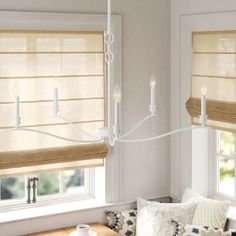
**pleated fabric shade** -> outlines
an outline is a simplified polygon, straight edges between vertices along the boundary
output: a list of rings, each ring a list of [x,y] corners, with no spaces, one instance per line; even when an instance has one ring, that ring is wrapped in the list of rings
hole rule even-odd
[[[206,109],[208,117],[207,126],[217,129],[236,132],[236,31],[222,31],[220,32],[197,32],[193,33],[192,74],[192,82],[191,97],[186,103],[186,108],[189,114],[192,116],[193,124],[198,125],[200,124],[199,116],[201,111],[201,87],[207,87],[207,94]]]
[[[0,153],[0,177],[16,176],[28,174],[40,173],[59,170],[70,170],[82,168],[101,167],[104,163],[104,159],[108,153],[108,149],[105,143],[99,143],[97,144],[86,144],[78,146],[72,146],[56,148],[40,149],[35,150],[17,151],[10,152]]]
[[[17,80],[20,88],[20,105],[21,127],[27,127],[37,129],[73,139],[87,140],[92,139],[85,134],[74,129],[61,120],[53,115],[53,108],[54,88],[57,87],[59,92],[59,98],[60,114],[68,118],[76,125],[92,135],[96,135],[99,128],[104,127],[106,123],[106,86],[104,56],[104,32],[59,32],[37,31],[0,31],[0,141],[0,168],[6,173],[8,169],[25,168],[43,165],[55,164],[60,169],[59,163],[63,163],[62,168],[66,168],[65,162],[70,166],[72,162],[83,161],[83,166],[98,166],[103,164],[103,159],[108,151],[106,143],[84,144],[74,144],[36,133],[17,131],[10,130],[14,127],[14,86]]]

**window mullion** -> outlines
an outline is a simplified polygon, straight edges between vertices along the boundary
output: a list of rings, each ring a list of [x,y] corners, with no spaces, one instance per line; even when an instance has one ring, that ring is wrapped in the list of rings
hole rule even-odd
[[[28,195],[28,191],[27,187],[28,183],[28,176],[26,175],[24,176],[25,184],[24,188],[25,190],[25,195],[24,193],[25,199],[24,197],[26,203],[27,201]]]

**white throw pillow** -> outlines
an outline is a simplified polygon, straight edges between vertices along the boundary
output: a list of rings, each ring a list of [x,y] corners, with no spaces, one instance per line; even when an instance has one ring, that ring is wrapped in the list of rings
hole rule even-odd
[[[137,216],[136,232],[136,236],[170,236],[174,234],[174,226],[170,223],[172,218],[183,224],[191,224],[193,215],[196,204],[192,202],[183,204],[181,203],[173,204],[175,203],[163,203],[147,201],[142,199],[138,199],[137,202],[138,211]]]
[[[192,224],[195,225],[205,226],[206,225],[210,227],[219,228],[224,228],[227,218],[227,214],[230,204],[228,201],[221,201],[205,198],[200,196],[200,195],[189,189],[186,189],[183,195],[182,202],[196,202],[197,204],[193,217]]]
[[[186,188],[182,197],[182,203],[185,203],[189,201],[195,200],[199,200],[200,197],[201,199],[201,195],[189,188]]]

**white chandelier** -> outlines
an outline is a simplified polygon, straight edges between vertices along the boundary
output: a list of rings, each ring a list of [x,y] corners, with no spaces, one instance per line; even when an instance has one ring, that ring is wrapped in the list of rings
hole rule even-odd
[[[19,131],[25,131],[38,133],[71,142],[78,143],[89,143],[102,142],[106,137],[108,140],[110,145],[113,146],[117,143],[125,143],[144,142],[151,141],[163,138],[167,136],[189,130],[203,128],[207,120],[206,109],[206,98],[207,88],[202,86],[201,93],[201,113],[200,117],[201,127],[195,127],[191,126],[189,127],[183,128],[155,136],[138,139],[130,139],[127,137],[133,133],[146,122],[156,115],[156,80],[154,75],[152,75],[150,81],[150,103],[149,108],[150,114],[145,117],[140,121],[132,128],[124,134],[120,134],[119,113],[120,106],[121,100],[121,93],[120,86],[116,85],[113,90],[114,110],[114,119],[113,126],[99,129],[97,136],[92,135],[83,130],[76,125],[67,118],[59,114],[60,109],[58,99],[58,89],[56,86],[54,89],[54,97],[53,112],[56,118],[61,119],[69,125],[75,130],[83,133],[87,136],[91,138],[90,140],[79,140],[61,136],[51,133],[36,129],[24,128],[20,126],[21,122],[20,111],[19,84],[16,82],[14,90],[15,100],[15,126],[14,130]],[[106,47],[105,60],[107,64],[107,77],[108,81],[111,81],[111,66],[113,62],[114,56],[112,50],[112,44],[114,41],[114,36],[111,29],[111,0],[108,0],[107,5],[107,30],[105,33],[105,41]]]

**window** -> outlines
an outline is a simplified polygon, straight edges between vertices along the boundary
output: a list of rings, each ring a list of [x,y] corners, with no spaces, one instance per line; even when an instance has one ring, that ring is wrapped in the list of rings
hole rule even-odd
[[[86,140],[90,138],[86,133],[95,135],[100,127],[105,127],[107,120],[107,89],[105,73],[104,50],[104,33],[100,31],[83,32],[79,31],[8,31],[2,30],[0,34],[0,117],[0,137],[2,141],[0,145],[0,207],[18,205],[24,205],[37,202],[37,205],[67,200],[94,198],[95,168],[103,165],[103,160],[107,153],[106,143],[72,145],[71,143],[35,133],[18,131],[10,131],[14,126],[14,88],[16,81],[20,87],[20,114],[22,127],[37,129],[70,138]],[[86,132],[77,132],[64,121],[53,115],[53,90],[55,86],[58,88],[60,113],[80,128]]]
[[[60,156],[57,161],[71,160],[71,166],[66,163],[53,164],[42,166],[38,166],[39,162],[32,165],[31,151],[35,155],[34,150],[27,152],[26,158],[18,150],[16,153],[7,150],[7,159],[5,153],[1,152],[3,150],[0,146],[0,178],[5,179],[11,177],[22,177],[28,174],[32,176],[37,175],[37,169],[46,173],[71,169],[79,166],[80,169],[88,169],[93,170],[89,175],[94,172],[94,177],[89,178],[89,183],[90,189],[95,189],[95,198],[100,202],[104,202],[106,193],[106,200],[110,202],[119,200],[119,183],[120,175],[118,166],[120,161],[119,155],[119,151],[116,147],[109,153],[109,157],[104,163],[104,159],[108,151],[105,145],[102,143],[95,147],[86,145],[82,151],[78,153],[78,148],[74,144],[74,150],[70,149],[78,156],[72,155],[63,146],[56,148]],[[44,13],[28,12],[6,12],[2,11],[0,14],[0,31],[31,32],[39,31],[53,33],[59,32],[70,33],[79,32],[90,33],[95,32],[102,35],[107,27],[107,17],[103,15],[85,14]],[[121,84],[121,17],[117,15],[112,17],[112,27],[114,35],[116,39],[113,44],[113,51],[116,56],[111,69],[112,77],[108,84],[106,80],[106,70],[104,60],[102,60],[103,66],[103,79],[104,93],[104,122],[112,125],[114,105],[113,104],[112,89],[116,83]],[[25,204],[25,198],[21,205],[10,206],[9,201],[5,200],[0,206],[0,210],[6,207],[9,210],[28,207],[32,207],[37,205],[41,205],[38,198],[37,204]],[[7,101],[2,95],[8,91],[8,95],[11,99],[11,106],[14,106],[12,102],[14,101],[13,91],[14,83],[9,87],[8,85],[6,91],[0,87],[0,112],[2,112],[1,102]],[[49,147],[50,154],[46,151],[41,156],[41,153],[37,156],[39,161],[45,161],[45,153],[50,155],[46,159],[53,163],[52,147]],[[94,197],[93,190],[91,193],[84,196],[74,197],[68,198],[68,201],[73,200],[79,200]],[[25,88],[20,80],[20,99],[22,103]],[[51,80],[50,93],[50,98],[47,100],[53,100],[53,95],[52,86],[54,86],[53,80]],[[97,159],[84,160],[84,156],[79,154],[87,152],[88,158],[97,157]],[[34,90],[29,92],[36,91],[38,95],[43,96],[39,90],[39,86],[35,86]],[[13,165],[17,153],[17,160],[21,160],[16,167]],[[48,200],[47,204],[51,204],[55,202],[55,198]],[[76,91],[82,95],[89,95],[78,89]],[[59,84],[59,89],[64,90],[63,83]],[[52,102],[48,104],[48,108],[52,109]],[[9,165],[9,159],[12,166],[12,169],[8,169]],[[62,95],[62,91],[59,91],[59,100]],[[21,118],[25,117],[21,109]],[[11,126],[15,125],[12,118]],[[105,185],[105,175],[108,178]],[[104,43],[103,36],[100,42]],[[87,124],[80,123],[82,127]],[[105,162],[106,168],[102,167]],[[29,162],[31,166],[26,166]],[[37,209],[32,210],[37,213]],[[64,144],[65,146],[72,143]],[[53,138],[52,145],[55,140]],[[75,86],[72,90],[75,91]],[[42,140],[41,141],[46,143],[46,141]],[[76,161],[76,166],[73,162]],[[7,80],[11,82],[14,80]]]
[[[235,152],[236,142],[236,134],[232,133],[233,132],[220,131],[216,131],[215,133],[216,141],[216,145],[214,146],[215,152],[213,159],[214,157],[214,171],[215,181],[214,179],[215,185],[215,193],[223,196],[232,198],[236,198],[236,194],[235,183],[236,183],[235,176],[235,168],[236,156]]]
[[[60,194],[81,192],[85,192],[85,182],[87,182],[86,175],[89,170],[83,169],[78,170],[72,170],[43,173],[37,175],[29,176],[21,176],[1,178],[0,182],[1,186],[1,200],[19,200],[28,197],[25,191],[28,185],[28,181],[34,182],[33,181],[36,177],[36,183],[35,183],[37,187],[35,192],[37,196],[43,196]],[[32,187],[33,183],[30,183],[31,188]]]
[[[236,30],[226,31],[192,32],[192,79],[191,96],[186,105],[188,111],[192,118],[193,124],[199,125],[199,118],[201,107],[200,101],[201,95],[201,87],[207,87],[207,100],[206,104],[208,117],[207,126],[213,128],[212,134],[213,139],[212,152],[212,163],[213,169],[211,177],[211,181],[213,184],[213,194],[231,199],[236,200],[236,182],[235,178],[236,158],[235,150],[236,142],[236,124],[235,120],[236,95],[236,67],[235,63],[236,45],[236,33]]]
[[[20,176],[1,178],[0,183],[0,211],[10,207],[22,206],[26,203],[37,203],[37,206],[48,203],[52,200],[57,203],[75,199],[85,199],[94,197],[94,185],[93,181],[94,177],[94,169],[89,169],[71,170],[42,173],[37,175],[25,176]],[[29,207],[33,207],[30,204]]]

